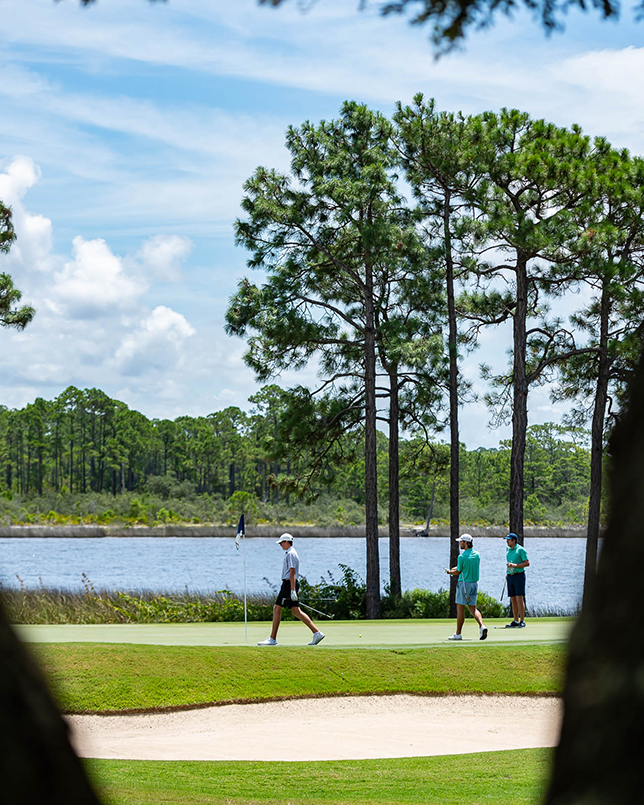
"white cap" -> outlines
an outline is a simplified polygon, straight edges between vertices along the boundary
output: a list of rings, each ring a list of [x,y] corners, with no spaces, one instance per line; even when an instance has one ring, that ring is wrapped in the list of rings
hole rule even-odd
[[[463,541],[468,542],[471,544],[473,543],[473,539],[471,535],[466,533],[454,540],[458,542]]]
[[[294,539],[292,535],[288,533],[283,533],[280,537],[275,543],[280,544],[285,541],[292,543]]]

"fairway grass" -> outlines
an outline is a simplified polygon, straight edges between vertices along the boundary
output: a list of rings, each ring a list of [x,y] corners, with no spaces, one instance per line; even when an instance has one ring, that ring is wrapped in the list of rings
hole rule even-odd
[[[66,712],[80,713],[159,710],[197,706],[208,703],[254,702],[275,699],[321,696],[408,693],[441,695],[460,694],[556,695],[560,692],[565,648],[561,645],[487,645],[483,651],[480,646],[452,645],[422,648],[328,649],[324,651],[285,647],[278,650],[254,650],[232,647],[172,646],[78,643],[74,644],[39,644],[32,647],[45,671],[61,708]]]
[[[276,803],[299,805],[367,805],[372,802],[381,805],[535,805],[541,801],[550,767],[551,749],[529,749],[504,752],[378,760],[307,762],[207,762],[86,760],[90,773],[108,805],[228,805]]]

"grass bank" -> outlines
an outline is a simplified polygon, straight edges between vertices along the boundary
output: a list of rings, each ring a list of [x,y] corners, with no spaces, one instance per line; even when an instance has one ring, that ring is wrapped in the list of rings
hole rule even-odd
[[[329,649],[322,651],[285,647],[278,651],[228,647],[134,645],[80,643],[76,644],[39,644],[33,648],[50,681],[63,711],[79,713],[188,707],[200,704],[266,700],[293,697],[411,692],[421,694],[519,694],[552,695],[560,692],[565,648],[557,645],[507,645],[479,647],[441,646],[427,648]]]
[[[421,805],[534,805],[541,801],[550,766],[551,751],[544,749],[432,757],[354,761],[298,762],[166,762],[95,760],[87,762],[90,773],[108,805],[219,805],[272,803],[310,805],[351,803],[355,805],[383,804]]]

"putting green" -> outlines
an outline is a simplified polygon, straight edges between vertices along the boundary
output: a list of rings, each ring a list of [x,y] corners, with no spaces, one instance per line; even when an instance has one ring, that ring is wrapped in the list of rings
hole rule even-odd
[[[467,619],[463,631],[463,641],[451,642],[447,639],[454,631],[454,620],[398,620],[334,621],[319,624],[327,637],[316,650],[325,648],[415,646],[450,644],[457,650],[459,645],[526,644],[563,642],[567,639],[573,620],[565,618],[530,619],[525,629],[506,629],[507,619],[486,621],[489,632],[487,641],[480,641],[478,628],[473,620]],[[248,623],[248,637],[246,643],[244,623],[135,624],[63,625],[20,625],[15,627],[24,641],[39,643],[56,643],[79,642],[201,646],[254,646],[269,635],[270,625],[264,622]],[[288,621],[281,624],[278,639],[279,645],[290,646],[306,645],[312,635],[302,624]]]

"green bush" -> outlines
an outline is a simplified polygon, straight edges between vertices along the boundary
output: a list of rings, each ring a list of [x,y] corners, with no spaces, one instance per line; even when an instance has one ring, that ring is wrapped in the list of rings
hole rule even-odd
[[[362,578],[352,569],[345,565],[339,564],[342,574],[341,580],[337,583],[331,573],[327,575],[328,580],[321,579],[320,583],[316,585],[309,584],[304,578],[301,582],[300,593],[303,602],[338,619],[347,620],[364,618],[366,614],[366,585]]]
[[[449,618],[449,590],[441,590],[435,592],[424,589],[415,589],[403,593],[399,600],[387,595],[382,599],[382,606],[383,616],[387,618]]]
[[[506,607],[496,599],[485,592],[479,591],[477,599],[477,606],[483,618],[498,618],[506,616]]]

